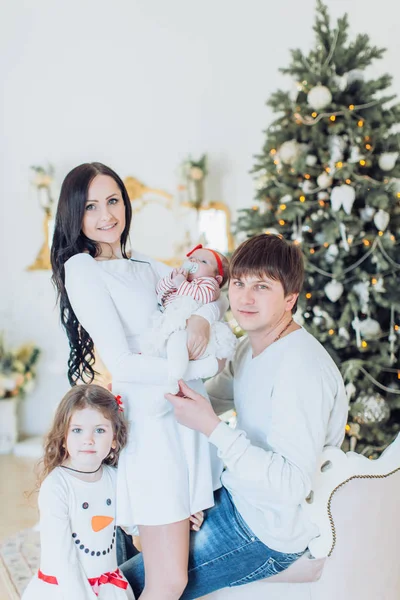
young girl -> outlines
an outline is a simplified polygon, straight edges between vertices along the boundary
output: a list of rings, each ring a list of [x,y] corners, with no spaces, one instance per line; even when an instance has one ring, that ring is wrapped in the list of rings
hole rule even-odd
[[[105,600],[134,600],[133,592],[117,566],[116,553],[115,495],[116,481],[116,468],[119,454],[127,440],[127,426],[123,417],[122,402],[107,390],[97,385],[81,385],[73,388],[66,394],[58,407],[53,424],[45,442],[39,497],[41,552],[40,569],[23,594],[22,600],[90,600],[96,597]]]

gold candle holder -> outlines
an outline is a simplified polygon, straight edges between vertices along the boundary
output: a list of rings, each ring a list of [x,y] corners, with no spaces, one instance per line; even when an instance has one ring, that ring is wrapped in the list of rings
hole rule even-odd
[[[34,184],[37,188],[39,202],[44,211],[43,227],[44,241],[35,260],[27,269],[28,271],[43,270],[51,270],[50,249],[49,241],[50,237],[49,230],[51,225],[52,217],[52,208],[54,203],[50,191],[50,187],[52,180],[53,168],[50,164],[47,170],[42,167],[32,167],[36,174]]]

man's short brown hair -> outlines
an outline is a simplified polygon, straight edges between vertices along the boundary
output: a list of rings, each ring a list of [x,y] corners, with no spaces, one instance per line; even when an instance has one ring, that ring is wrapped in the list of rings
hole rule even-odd
[[[267,277],[282,284],[285,296],[292,293],[300,293],[304,282],[304,262],[302,253],[299,246],[287,241],[280,236],[271,234],[260,234],[245,241],[235,251],[230,262],[230,277],[238,279],[249,276]],[[293,314],[297,307],[297,301],[292,310]]]

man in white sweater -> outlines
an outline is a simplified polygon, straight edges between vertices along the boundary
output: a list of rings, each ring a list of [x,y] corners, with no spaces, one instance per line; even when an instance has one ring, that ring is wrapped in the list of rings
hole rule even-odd
[[[181,396],[166,395],[174,406],[177,420],[188,427],[203,432],[216,448],[226,467],[221,479],[223,487],[215,493],[215,506],[209,510],[201,531],[192,535],[189,562],[189,582],[182,599],[190,600],[224,587],[240,585],[276,574],[290,566],[306,549],[310,540],[319,533],[302,510],[302,503],[310,492],[321,452],[326,445],[340,446],[343,440],[347,415],[347,401],[341,375],[329,355],[317,340],[292,320],[304,279],[304,266],[300,249],[277,236],[262,234],[244,242],[232,256],[229,295],[233,315],[247,335],[240,341],[234,359],[228,363],[220,374],[206,383],[212,404],[181,382]],[[136,556],[122,567],[136,594],[140,592],[142,574],[139,560]],[[237,426],[234,430],[221,421],[217,415],[234,406],[237,413]]]

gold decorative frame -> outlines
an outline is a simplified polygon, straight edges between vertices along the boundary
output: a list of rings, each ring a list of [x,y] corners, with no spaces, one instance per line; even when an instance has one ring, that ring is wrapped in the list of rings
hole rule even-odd
[[[139,212],[144,207],[146,203],[151,202],[161,203],[161,197],[166,201],[166,207],[171,210],[173,206],[173,196],[167,192],[162,190],[148,187],[142,183],[137,179],[133,177],[128,177],[124,180],[124,184],[127,190],[130,201],[136,205],[132,205],[133,212]],[[143,197],[148,194],[152,194],[157,197],[150,200],[147,200]]]

